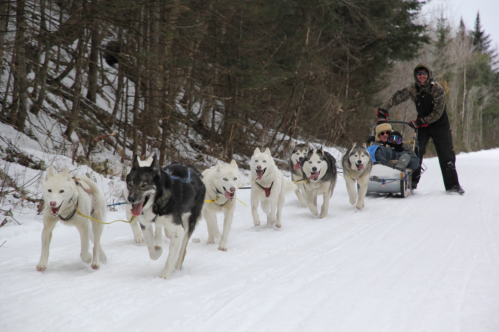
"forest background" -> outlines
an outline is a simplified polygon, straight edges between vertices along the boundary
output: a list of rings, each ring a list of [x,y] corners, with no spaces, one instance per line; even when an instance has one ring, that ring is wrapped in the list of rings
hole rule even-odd
[[[413,82],[412,72],[416,63],[423,61],[430,65],[436,79],[447,91],[447,111],[450,117],[456,153],[499,147],[499,72],[497,54],[481,24],[478,12],[474,27],[453,27],[442,12],[435,21],[426,22],[419,16],[426,1],[412,0],[357,1],[353,0],[280,1],[238,0],[157,0],[71,0],[18,0],[0,2],[0,120],[64,155],[101,173],[113,173],[106,160],[97,160],[96,153],[104,149],[113,150],[127,165],[133,153],[143,156],[159,150],[161,164],[177,160],[207,167],[211,157],[226,161],[236,159],[243,168],[256,147],[269,146],[277,160],[284,160],[295,139],[328,145],[345,146],[365,141],[375,120],[375,109],[394,92]],[[414,104],[409,102],[390,110],[390,119],[409,121],[416,118]],[[2,159],[30,164],[29,157],[19,157],[13,143],[9,151],[2,151]],[[48,118],[57,123],[57,128],[43,125]]]

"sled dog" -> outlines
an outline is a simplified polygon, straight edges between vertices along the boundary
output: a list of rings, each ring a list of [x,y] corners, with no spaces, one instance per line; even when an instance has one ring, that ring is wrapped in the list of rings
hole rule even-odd
[[[274,225],[278,228],[282,227],[281,220],[281,213],[285,200],[285,194],[294,191],[296,187],[293,182],[286,181],[283,174],[276,166],[268,148],[263,152],[256,148],[250,162],[251,176],[251,203],[253,220],[255,226],[260,226],[260,219],[257,210],[260,203],[264,212],[267,216],[267,225]]]
[[[309,150],[308,144],[296,144],[292,152],[289,162],[289,168],[292,177],[292,181],[296,183],[297,189],[294,191],[297,197],[303,207],[307,207],[306,192],[304,185],[302,182],[304,179],[303,173],[301,167],[303,161],[307,155]]]
[[[151,224],[155,223],[165,228],[170,236],[169,254],[164,269],[160,275],[161,278],[168,279],[175,269],[180,269],[186,254],[186,247],[197,222],[200,217],[205,195],[205,187],[202,181],[198,170],[194,171],[178,162],[168,167],[161,169],[155,154],[150,166],[140,167],[138,156],[134,158],[132,168],[126,179],[128,190],[127,202],[131,205],[131,214],[136,217],[141,216],[139,221],[143,227],[143,233],[148,249],[150,258],[156,260],[162,255],[162,246],[154,244]]]
[[[322,148],[310,150],[302,165],[302,169],[304,177],[307,181],[304,184],[306,190],[307,204],[311,212],[321,218],[327,217],[329,206],[329,201],[333,193],[337,178],[336,159]],[[317,201],[317,195],[321,194],[323,195],[323,201],[320,216],[318,212]]]
[[[203,172],[203,179],[206,189],[205,203],[203,204],[202,214],[208,226],[208,244],[214,243],[214,238],[221,238],[218,249],[222,251],[227,251],[227,241],[230,230],[237,201],[236,195],[237,189],[241,186],[242,182],[241,176],[236,162],[233,159],[229,165],[222,165],[219,160],[215,166],[208,169]],[[224,224],[222,234],[220,234],[217,221],[217,212],[223,212],[224,216]]]
[[[135,242],[140,244],[144,241],[143,235],[141,229],[139,225],[139,221],[142,216],[139,216],[130,223],[134,237]],[[155,224],[154,237],[154,243],[161,246],[162,234],[163,229],[165,230],[165,234],[168,238],[170,237],[166,230],[161,225]],[[137,156],[139,165],[142,167],[150,166],[152,162],[153,158],[151,157],[145,160],[142,160]],[[130,220],[132,216],[131,211],[131,206],[128,202],[125,209],[127,218],[127,220]],[[125,185],[124,194],[124,198],[128,197],[128,189]]]
[[[65,167],[61,174],[55,174],[52,166],[50,166],[43,181],[42,188],[42,192],[45,203],[43,214],[42,249],[40,261],[36,268],[39,271],[43,271],[47,268],[49,253],[49,249],[53,230],[59,220],[63,224],[76,227],[80,234],[81,244],[80,258],[86,263],[91,263],[91,267],[96,270],[100,268],[100,262],[107,263],[107,258],[101,246],[100,241],[104,225],[82,216],[77,213],[77,210],[83,214],[94,218],[101,221],[105,221],[106,213],[106,200],[96,184],[91,180],[85,176],[79,176],[71,177]],[[92,256],[89,252],[89,243],[90,240],[94,243]]]
[[[366,148],[366,144],[363,144],[361,148],[354,143],[353,146],[344,153],[341,160],[343,171],[350,202],[353,206],[356,202],[356,208],[360,211],[364,206],[364,200],[367,190],[370,177],[370,173],[373,165],[370,155]],[[356,182],[359,188],[357,198],[357,193]]]

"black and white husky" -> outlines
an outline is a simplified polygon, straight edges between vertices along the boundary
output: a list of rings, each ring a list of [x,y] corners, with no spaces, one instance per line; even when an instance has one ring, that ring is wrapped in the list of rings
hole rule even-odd
[[[349,197],[350,204],[356,204],[356,209],[361,210],[364,206],[364,199],[367,192],[371,171],[373,164],[369,153],[366,148],[366,143],[361,146],[357,146],[354,142],[353,146],[344,153],[341,160],[342,164],[343,172]],[[355,185],[357,183],[359,188],[357,197],[357,189]]]
[[[165,267],[160,276],[165,279],[169,278],[175,269],[180,269],[186,254],[186,247],[201,214],[206,190],[198,170],[190,166],[188,167],[178,163],[173,164],[168,167],[161,169],[155,155],[150,166],[141,167],[138,158],[134,157],[133,166],[126,178],[128,193],[127,201],[131,206],[131,213],[135,216],[142,216],[139,220],[148,247],[150,259],[156,260],[162,255],[162,247],[154,244],[153,234],[151,224],[156,223],[162,225],[170,236],[169,252]]]
[[[336,159],[322,148],[318,149],[310,150],[302,165],[303,177],[308,181],[303,184],[307,193],[307,205],[312,213],[319,216],[319,218],[324,218],[328,213],[329,205],[329,201],[333,193],[337,178]],[[318,212],[317,201],[317,196],[321,194],[323,195],[323,203],[320,216]]]
[[[293,149],[292,154],[289,161],[289,169],[291,173],[292,180],[297,186],[295,193],[302,206],[307,207],[306,192],[303,182],[304,178],[301,166],[308,153],[310,149],[308,144],[296,144]]]

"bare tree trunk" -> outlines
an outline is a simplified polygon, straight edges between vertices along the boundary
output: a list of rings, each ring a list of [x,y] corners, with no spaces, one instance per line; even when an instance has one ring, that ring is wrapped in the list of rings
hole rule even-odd
[[[77,118],[79,113],[81,94],[82,77],[83,75],[82,71],[83,67],[83,60],[85,45],[85,41],[83,35],[82,38],[79,38],[77,46],[77,51],[75,56],[77,57],[75,69],[76,72],[75,77],[75,81],[73,95],[74,93],[72,109],[69,115],[67,128],[64,134],[71,142],[71,136],[73,132],[77,125]]]
[[[25,123],[27,116],[27,85],[26,50],[25,31],[26,31],[25,8],[25,0],[19,0],[16,4],[16,34],[15,43],[16,57],[15,64],[14,87],[16,91],[16,97],[18,101],[16,110],[15,108],[12,113],[11,124],[15,126],[19,131],[23,132],[25,127]]]
[[[88,71],[88,81],[87,94],[86,98],[91,101],[95,103],[97,94],[98,86],[98,55],[103,33],[101,33],[100,28],[100,22],[91,15],[91,30],[92,28],[91,37],[91,48],[89,56]],[[92,9],[92,12],[96,12],[98,10],[96,0],[93,0],[91,5]]]

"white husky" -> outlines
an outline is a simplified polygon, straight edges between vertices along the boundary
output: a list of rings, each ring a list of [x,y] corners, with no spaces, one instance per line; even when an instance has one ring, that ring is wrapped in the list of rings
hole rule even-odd
[[[206,189],[205,202],[202,210],[202,214],[207,223],[208,229],[208,244],[214,243],[214,238],[221,238],[218,249],[223,251],[227,251],[227,240],[230,231],[237,199],[236,194],[237,190],[241,185],[241,176],[236,162],[233,159],[229,165],[223,165],[219,162],[214,166],[208,169],[203,172],[203,179]],[[222,235],[219,231],[216,212],[223,212],[224,216],[224,225]]]
[[[281,220],[281,213],[285,200],[285,195],[296,190],[295,184],[286,180],[283,174],[276,166],[268,148],[263,152],[256,148],[250,162],[252,188],[251,186],[251,202],[254,225],[259,226],[260,220],[257,209],[261,202],[263,212],[267,215],[267,224],[274,225],[278,228],[282,227]]]
[[[81,245],[81,250],[80,257],[86,263],[91,263],[91,267],[96,270],[100,268],[100,262],[107,263],[107,258],[101,246],[100,241],[104,225],[79,215],[77,210],[83,214],[104,222],[106,215],[106,203],[103,195],[95,183],[91,180],[84,176],[70,177],[68,171],[65,167],[62,174],[55,174],[52,166],[50,166],[44,179],[42,187],[42,193],[44,198],[45,204],[43,216],[42,247],[41,259],[39,263],[36,267],[38,271],[43,271],[47,268],[49,253],[49,249],[53,230],[58,221],[66,225],[75,226],[80,233]],[[94,244],[92,256],[89,252],[89,243],[91,239]],[[90,225],[92,228],[92,233],[90,233]]]
[[[139,220],[144,216],[139,216],[130,223],[134,237],[135,242],[139,244],[143,242],[144,238],[139,224]],[[162,234],[163,228],[167,237],[170,238],[167,229],[158,224],[155,224],[154,241],[156,245],[161,245],[162,239]],[[137,156],[138,163],[140,167],[146,167],[151,166],[153,160],[152,156],[145,160],[142,160]],[[131,211],[132,207],[131,204],[127,202],[125,210],[126,212],[127,220],[130,220],[132,216]],[[128,189],[125,185],[124,194],[124,198],[128,197]]]
[[[357,201],[356,208],[360,211],[364,206],[364,200],[367,190],[371,171],[373,164],[369,153],[366,148],[366,143],[361,147],[359,147],[355,144],[343,154],[342,159],[343,176],[344,176],[349,197],[350,204],[354,205]],[[357,189],[355,185],[357,183],[359,187],[357,198]]]

